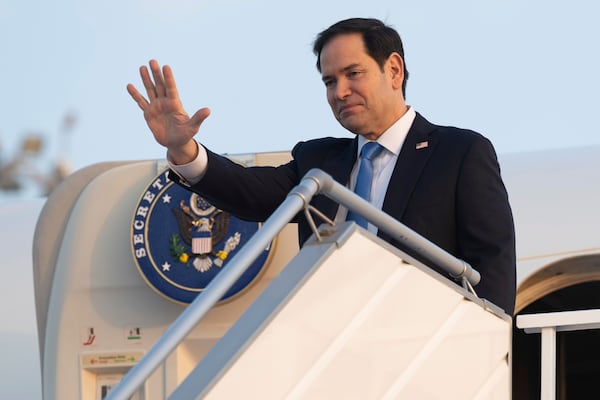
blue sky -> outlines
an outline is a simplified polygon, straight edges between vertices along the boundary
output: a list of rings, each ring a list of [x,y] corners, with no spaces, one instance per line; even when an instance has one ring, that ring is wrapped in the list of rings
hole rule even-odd
[[[138,67],[153,57],[173,67],[183,102],[189,113],[208,105],[213,110],[198,136],[211,149],[220,153],[243,153],[287,150],[300,140],[316,137],[349,135],[333,118],[325,100],[324,88],[315,68],[311,45],[316,33],[340,19],[355,16],[377,17],[396,27],[405,42],[406,61],[410,73],[406,101],[433,122],[475,129],[491,139],[499,153],[600,144],[600,136],[594,123],[598,104],[600,59],[596,51],[600,28],[596,20],[600,6],[592,0],[554,1],[481,0],[363,1],[306,1],[292,3],[269,0],[170,0],[110,0],[101,2],[85,0],[0,0],[0,41],[4,96],[0,96],[0,157],[8,158],[15,150],[23,134],[36,131],[46,137],[43,163],[63,156],[74,170],[102,161],[164,158],[164,150],[152,139],[140,111],[124,89],[129,82],[139,85]],[[76,115],[76,124],[66,136],[59,133],[66,112]]]

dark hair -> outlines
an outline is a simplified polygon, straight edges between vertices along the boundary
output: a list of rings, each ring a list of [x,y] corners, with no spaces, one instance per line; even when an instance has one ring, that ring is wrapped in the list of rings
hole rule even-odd
[[[313,51],[317,58],[316,67],[320,73],[321,69],[320,56],[324,46],[335,37],[342,34],[361,33],[366,48],[367,54],[374,59],[382,70],[386,61],[392,53],[396,52],[401,56],[404,66],[404,80],[402,84],[403,95],[405,96],[406,84],[409,75],[406,66],[402,41],[396,30],[377,19],[369,18],[352,18],[337,22],[328,28],[318,34],[313,46]]]

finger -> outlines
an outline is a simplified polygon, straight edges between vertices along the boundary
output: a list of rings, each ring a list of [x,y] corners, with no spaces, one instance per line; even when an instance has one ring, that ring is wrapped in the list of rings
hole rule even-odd
[[[154,81],[155,92],[157,97],[164,97],[166,94],[164,79],[162,73],[160,66],[156,60],[150,60],[150,67]]]
[[[177,88],[173,73],[171,67],[166,64],[163,68],[163,73],[165,85],[165,93],[168,98],[176,99],[179,97]]]
[[[140,73],[142,81],[149,99],[151,100],[151,101],[157,97],[156,90],[146,66],[141,66],[140,69]]]
[[[145,111],[145,109],[148,104],[148,102],[131,83],[127,85],[127,90],[130,95],[133,99],[138,105],[142,111]]]

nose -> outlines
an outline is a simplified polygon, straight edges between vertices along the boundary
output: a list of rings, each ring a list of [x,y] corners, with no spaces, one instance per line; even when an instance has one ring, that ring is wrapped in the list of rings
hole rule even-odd
[[[351,90],[350,85],[347,79],[338,79],[334,90],[335,92],[334,94],[337,100],[343,100],[346,98],[351,94]]]

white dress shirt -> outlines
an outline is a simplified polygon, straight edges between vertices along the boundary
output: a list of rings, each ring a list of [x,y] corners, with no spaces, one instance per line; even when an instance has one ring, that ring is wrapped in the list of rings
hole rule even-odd
[[[415,110],[410,106],[406,113],[399,119],[376,140],[384,149],[377,157],[373,159],[373,168],[374,174],[371,191],[371,203],[376,207],[381,210],[383,205],[388,185],[392,175],[395,165],[408,132],[414,121],[416,114]],[[357,159],[350,176],[350,189],[354,190],[359,168],[360,153],[363,145],[368,141],[362,136],[358,136]],[[348,210],[344,207],[340,207],[335,219],[336,222],[344,221]],[[377,233],[376,227],[369,223],[368,228],[369,232]]]

